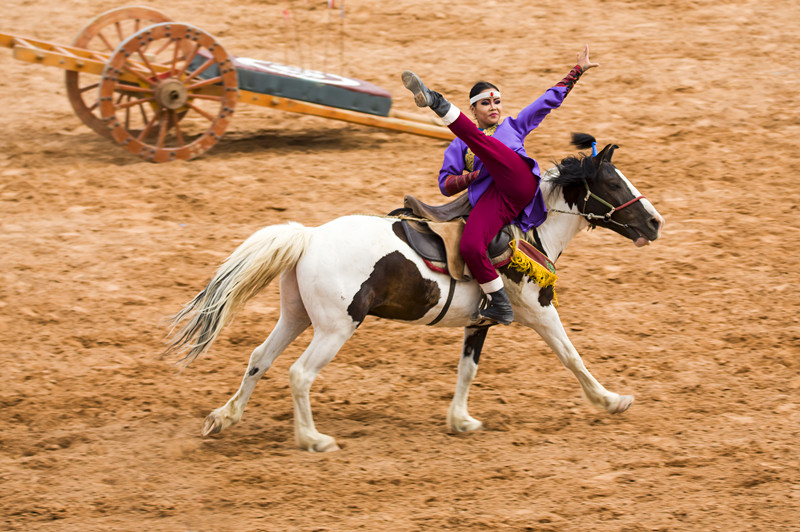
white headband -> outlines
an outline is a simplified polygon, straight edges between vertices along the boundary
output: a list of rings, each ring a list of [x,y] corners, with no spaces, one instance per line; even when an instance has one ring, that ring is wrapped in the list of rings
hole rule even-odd
[[[500,92],[496,90],[490,90],[481,93],[471,98],[470,99],[470,106],[481,100],[488,98],[500,98]]]

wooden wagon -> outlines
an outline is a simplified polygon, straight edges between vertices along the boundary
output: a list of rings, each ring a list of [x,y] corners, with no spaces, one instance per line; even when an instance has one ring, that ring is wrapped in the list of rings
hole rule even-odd
[[[164,162],[176,159],[188,160],[203,154],[220,140],[239,102],[442,139],[451,139],[453,135],[434,118],[391,110],[392,100],[388,92],[365,81],[258,60],[231,56],[212,35],[192,25],[173,21],[157,10],[145,7],[121,7],[98,16],[81,30],[71,45],[61,45],[0,32],[0,45],[11,48],[15,59],[65,69],[68,98],[78,117],[97,133],[113,139],[131,152],[151,162]]]

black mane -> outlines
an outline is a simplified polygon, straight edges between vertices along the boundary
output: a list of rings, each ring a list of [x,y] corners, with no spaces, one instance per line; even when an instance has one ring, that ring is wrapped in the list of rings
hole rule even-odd
[[[609,144],[596,155],[580,154],[576,156],[565,157],[560,163],[555,163],[559,174],[550,178],[554,191],[561,190],[564,198],[570,206],[576,205],[581,197],[586,193],[586,186],[596,182],[598,176],[606,165],[612,165],[610,161],[612,155],[617,146]],[[572,133],[572,144],[581,149],[596,148],[596,141],[593,136],[583,133]]]
[[[596,156],[581,154],[577,156],[568,156],[559,163],[555,163],[559,174],[551,179],[554,189],[566,190],[578,186],[583,190],[585,186],[584,182],[591,184],[595,178],[599,169],[605,162],[609,162],[615,146],[608,145]],[[572,133],[571,143],[579,149],[589,149],[596,145],[596,139],[591,135],[584,133]]]
[[[555,188],[567,189],[577,185],[583,187],[584,181],[591,183],[596,174],[596,168],[591,156],[582,155],[576,156],[569,156],[565,158],[559,163],[555,164],[558,170],[558,175],[553,177],[551,181]]]

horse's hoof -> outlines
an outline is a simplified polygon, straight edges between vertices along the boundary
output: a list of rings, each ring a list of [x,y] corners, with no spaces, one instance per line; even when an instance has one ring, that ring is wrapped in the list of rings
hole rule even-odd
[[[462,433],[471,432],[479,430],[483,428],[483,423],[473,418],[469,418],[457,424],[453,423],[450,428],[453,433]]]
[[[341,450],[339,446],[333,438],[328,439],[330,440],[325,440],[314,443],[308,450],[311,452],[322,453],[333,452]]]
[[[322,453],[333,452],[341,450],[340,446],[334,441],[323,444],[315,444],[312,449],[312,452],[318,452]]]
[[[208,415],[204,421],[202,436],[205,437],[210,436],[208,435],[219,433],[223,427],[223,423],[221,419],[213,413]]]
[[[615,407],[608,410],[612,414],[619,414],[624,412],[632,406],[634,402],[634,397],[630,395],[621,395]]]

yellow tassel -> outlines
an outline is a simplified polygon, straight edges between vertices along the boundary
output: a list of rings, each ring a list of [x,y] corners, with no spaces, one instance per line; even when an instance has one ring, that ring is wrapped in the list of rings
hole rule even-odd
[[[554,304],[558,305],[557,297],[555,291],[555,284],[557,280],[557,276],[542,265],[530,258],[521,250],[516,246],[516,239],[513,239],[510,245],[513,251],[509,266],[527,275],[536,282],[539,287],[553,287],[553,300]]]

